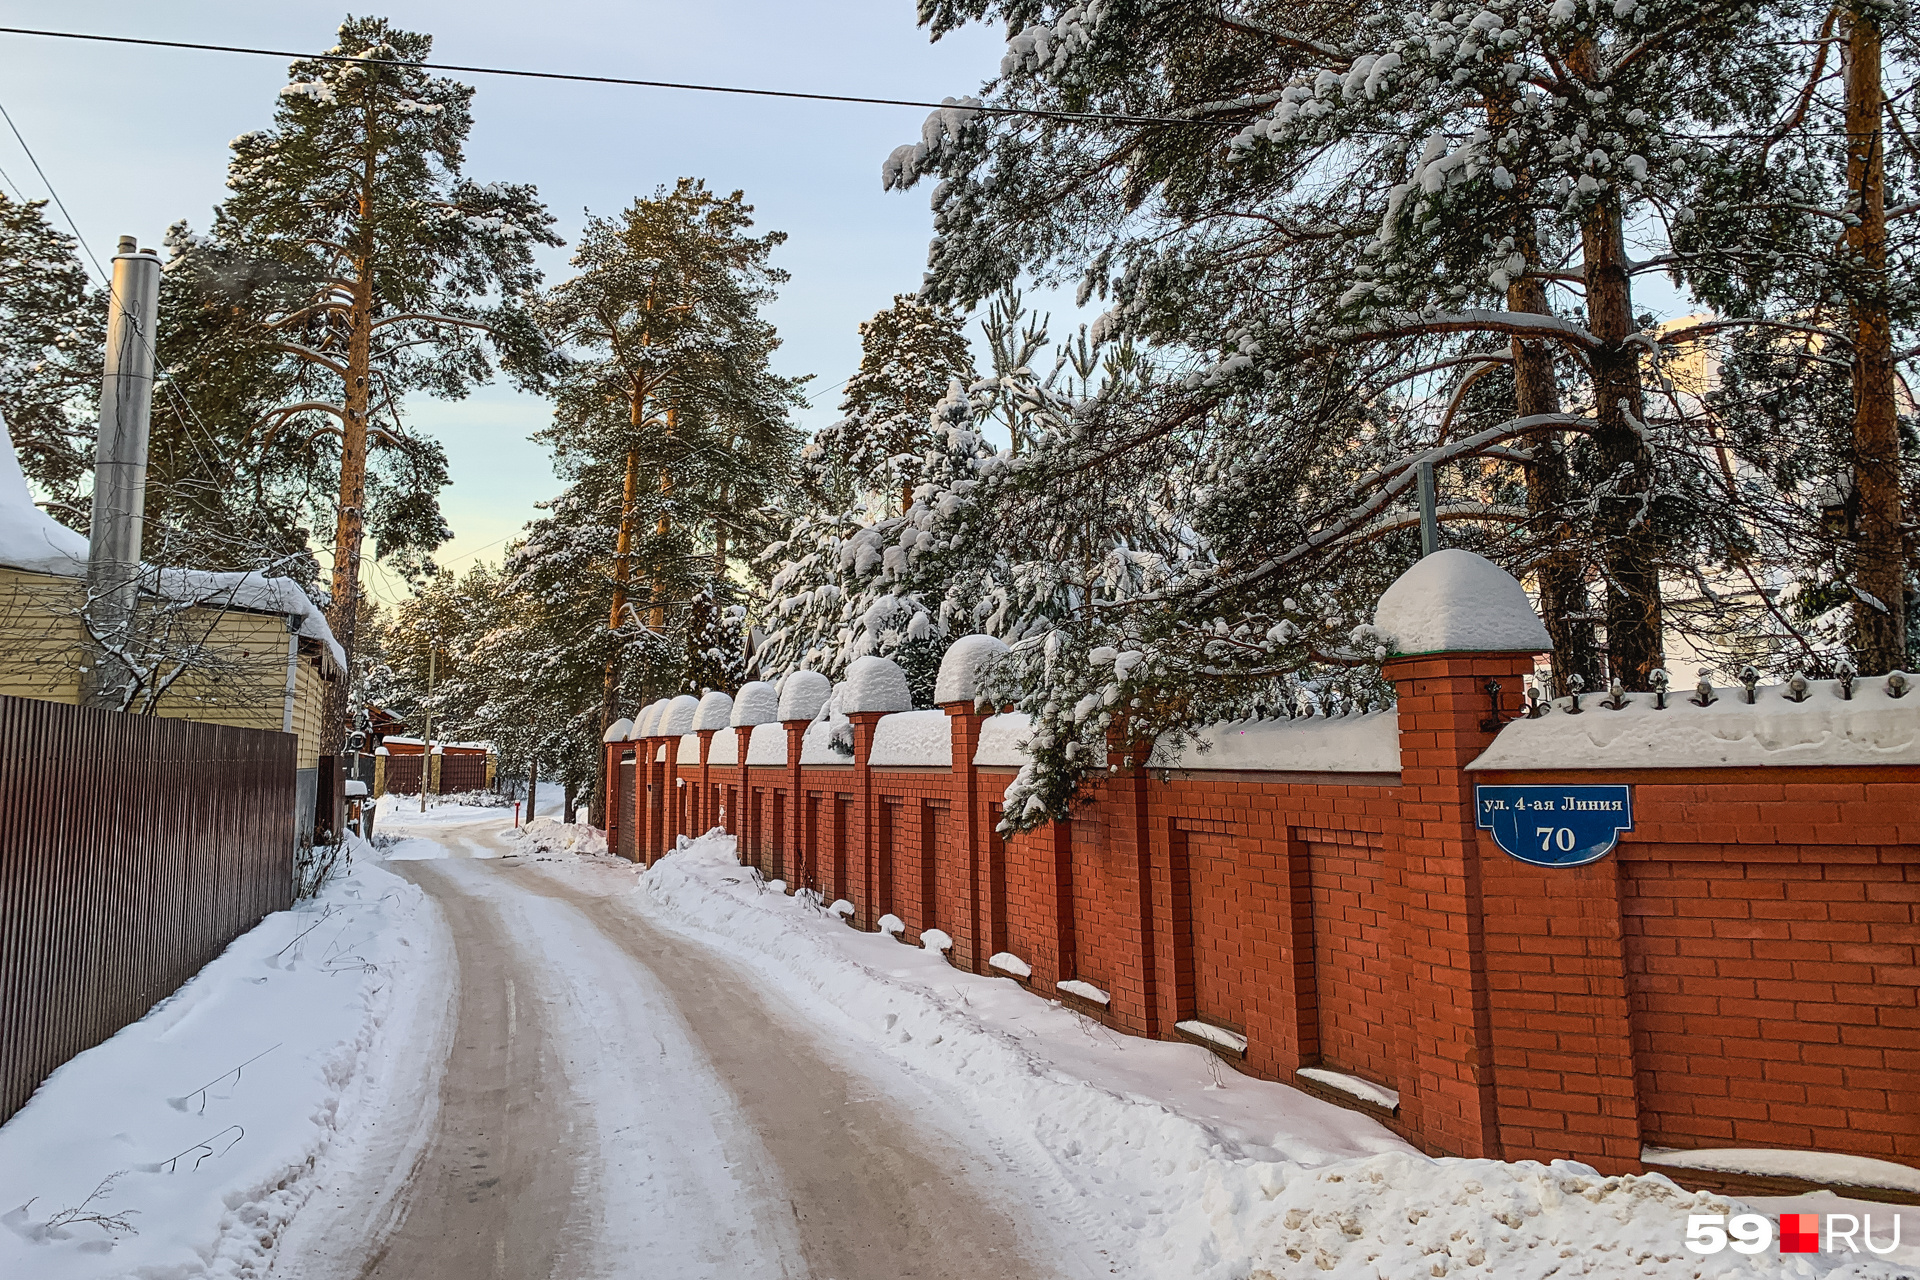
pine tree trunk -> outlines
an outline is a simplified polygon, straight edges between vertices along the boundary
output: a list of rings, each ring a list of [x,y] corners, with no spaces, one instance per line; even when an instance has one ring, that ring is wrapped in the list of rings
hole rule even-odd
[[[667,586],[663,574],[664,567],[656,561],[652,567],[651,605],[648,622],[649,630],[656,634],[665,632],[666,599]],[[671,530],[671,520],[664,509],[657,520],[655,531],[659,548],[664,549],[665,541]],[[662,467],[659,477],[660,492],[664,500],[673,494],[673,479],[670,469]],[[676,410],[670,402],[666,412],[666,429],[669,439],[674,437],[676,429]]]
[[[1590,606],[1579,553],[1573,542],[1573,532],[1562,513],[1572,494],[1572,484],[1561,432],[1543,432],[1528,443],[1534,460],[1524,468],[1528,508],[1536,534],[1548,544],[1536,571],[1541,613],[1554,647],[1552,661],[1555,690],[1567,691],[1572,675],[1592,683],[1598,670],[1594,628],[1585,616]],[[1516,338],[1511,343],[1517,416],[1560,413],[1562,407],[1551,346],[1545,342],[1527,343]],[[1508,289],[1507,308],[1518,313],[1551,314],[1543,281],[1530,277],[1513,282]],[[1534,245],[1524,247],[1530,269],[1534,264]]]
[[[360,562],[365,529],[365,504],[370,394],[371,331],[374,303],[372,278],[374,249],[370,230],[362,230],[353,264],[355,280],[349,319],[348,354],[343,403],[345,418],[341,432],[341,462],[328,623],[347,660],[348,669],[327,687],[323,712],[320,745],[323,754],[338,750],[345,742],[350,717],[351,675],[357,647]],[[369,102],[367,150],[362,171],[359,204],[362,228],[368,228],[376,177],[375,150],[372,137],[372,106]]]
[[[1653,478],[1652,458],[1639,423],[1645,421],[1638,350],[1627,340],[1635,334],[1628,259],[1624,248],[1621,213],[1617,200],[1609,195],[1596,204],[1582,220],[1582,233],[1589,330],[1601,344],[1590,355],[1597,427],[1594,441],[1606,474],[1601,481],[1609,490],[1597,499],[1597,532],[1606,579],[1607,654],[1610,674],[1631,689],[1646,689],[1649,673],[1662,664],[1662,618],[1659,578],[1659,549],[1650,507]]]
[[[1845,242],[1856,276],[1850,295],[1853,355],[1852,369],[1855,512],[1853,571],[1853,618],[1858,665],[1863,673],[1880,674],[1906,665],[1905,586],[1906,577],[1899,430],[1887,292],[1882,36],[1877,18],[1861,2],[1847,13],[1846,70],[1846,113],[1850,223]]]

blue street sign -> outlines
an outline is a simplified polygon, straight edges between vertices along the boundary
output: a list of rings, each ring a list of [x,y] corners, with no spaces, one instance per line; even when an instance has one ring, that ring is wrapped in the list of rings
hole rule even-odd
[[[1552,867],[1580,866],[1600,859],[1615,847],[1620,832],[1633,830],[1630,787],[1622,785],[1546,786],[1475,786],[1477,827],[1490,831],[1496,844],[1507,854],[1529,864]]]

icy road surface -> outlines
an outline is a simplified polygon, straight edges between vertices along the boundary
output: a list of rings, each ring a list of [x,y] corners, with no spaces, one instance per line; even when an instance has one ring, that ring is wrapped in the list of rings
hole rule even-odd
[[[814,1026],[763,994],[749,974],[724,955],[653,925],[592,887],[548,877],[504,841],[495,822],[421,825],[387,866],[419,886],[441,910],[454,941],[455,976],[439,1024],[416,1027],[412,1046],[419,1090],[398,1090],[342,1159],[332,1161],[278,1248],[273,1273],[310,1280],[579,1277],[889,1277],[1076,1276],[1096,1274],[1072,1259],[1098,1255],[1023,1215],[1021,1183],[984,1137],[934,1121],[956,1110],[892,1062],[852,1059]]]

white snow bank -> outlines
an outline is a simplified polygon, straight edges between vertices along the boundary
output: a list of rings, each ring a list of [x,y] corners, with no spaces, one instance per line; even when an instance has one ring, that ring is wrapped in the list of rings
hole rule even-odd
[[[1399,1106],[1400,1098],[1398,1091],[1346,1073],[1318,1067],[1299,1069],[1297,1074],[1321,1084],[1391,1111]]]
[[[603,743],[621,742],[627,740],[634,727],[634,723],[631,719],[623,717],[612,722],[603,733]]]
[[[1894,1189],[1920,1193],[1920,1169],[1894,1162],[1846,1154],[1805,1150],[1732,1148],[1689,1150],[1665,1149],[1648,1146],[1642,1149],[1641,1159],[1647,1163],[1687,1169],[1770,1177],[1796,1178],[1830,1185]]]
[[[1176,1029],[1189,1035],[1237,1053],[1245,1053],[1248,1043],[1245,1036],[1212,1024],[1196,1020],[1176,1022]]]
[[[691,933],[752,967],[771,991],[844,1030],[851,1056],[880,1051],[921,1072],[996,1135],[1008,1160],[1035,1158],[1045,1171],[1047,1206],[1113,1241],[1111,1255],[1123,1273],[1149,1280],[1407,1280],[1468,1274],[1505,1280],[1697,1280],[1708,1277],[1911,1279],[1908,1267],[1824,1255],[1696,1256],[1682,1248],[1688,1214],[1738,1212],[1725,1197],[1683,1192],[1661,1175],[1603,1178],[1584,1166],[1427,1158],[1369,1119],[1280,1084],[1238,1075],[1201,1046],[1116,1035],[1012,982],[954,969],[937,955],[852,929],[796,900],[760,890],[736,863],[732,837],[706,837],[658,862],[624,901],[665,925]],[[1832,1204],[1830,1196],[1774,1202],[1776,1212]]]
[[[1008,651],[1008,646],[996,637],[982,634],[962,636],[951,645],[942,659],[936,681],[934,701],[937,706],[953,703],[973,703],[979,695],[982,680],[992,664]]]
[[[750,766],[785,766],[787,741],[785,727],[777,722],[768,722],[755,725],[749,743],[746,764]]]
[[[738,763],[738,736],[734,729],[727,728],[714,732],[709,749],[709,764],[730,766]]]
[[[989,967],[1019,978],[1030,978],[1032,974],[1031,966],[1017,956],[1009,952],[999,952],[990,957],[988,961]]]
[[[888,715],[877,723],[869,762],[872,767],[951,767],[953,758],[949,718],[942,710],[920,710]]]
[[[605,857],[608,851],[605,833],[585,823],[567,823],[558,818],[540,816],[527,822],[518,830],[503,833],[507,838],[521,842],[543,852]]]
[[[1425,556],[1396,580],[1383,594],[1376,608],[1374,626],[1394,639],[1396,651],[1405,655],[1444,652],[1542,652],[1552,648],[1551,640],[1518,581],[1489,560],[1456,547]]]
[[[832,694],[832,683],[825,675],[805,669],[789,673],[781,682],[778,706],[778,719],[782,721],[814,720],[825,707]]]
[[[675,757],[676,764],[681,767],[698,766],[700,761],[700,739],[698,734],[689,732],[679,736]]]
[[[1397,709],[1331,718],[1234,722],[1208,726],[1178,750],[1157,743],[1150,763],[1154,768],[1334,772],[1399,773],[1401,763]]]
[[[808,724],[802,739],[800,763],[804,765],[825,766],[850,765],[854,762],[851,725],[847,717],[836,712]],[[843,753],[833,744],[838,741],[849,749]]]
[[[667,702],[654,728],[654,733],[659,736],[677,738],[692,731],[694,718],[700,701],[690,694],[681,694]]]
[[[434,999],[444,998],[448,949],[436,914],[418,890],[381,867],[359,841],[351,874],[333,880],[318,898],[264,919],[144,1018],[59,1068],[0,1132],[0,1234],[0,1275],[45,1280],[116,1277],[254,1277],[266,1272],[278,1235],[311,1193],[332,1152],[390,1089],[418,1087],[432,1064],[409,1061],[408,1039],[427,1035]],[[49,1230],[49,1218],[81,1204],[111,1178],[87,1210],[125,1217],[129,1233],[77,1222]]]
[[[870,712],[893,713],[912,710],[912,699],[904,669],[890,659],[873,654],[854,659],[848,666],[840,691],[840,710],[847,714]]]
[[[693,731],[728,729],[734,700],[724,691],[712,690],[707,692],[700,698],[692,727]]]
[[[1755,704],[1747,704],[1745,688],[1716,689],[1713,704],[1695,706],[1691,690],[1669,690],[1666,709],[1656,710],[1652,693],[1631,693],[1621,711],[1606,708],[1600,695],[1582,696],[1580,714],[1569,714],[1565,698],[1543,717],[1510,722],[1469,769],[1728,767],[1807,765],[1920,764],[1920,691],[1893,700],[1886,692],[1884,679],[1857,679],[1851,701],[1841,699],[1838,682],[1812,681],[1804,702],[1789,701],[1785,685],[1757,688]]]
[[[744,684],[735,696],[728,721],[729,727],[748,727],[771,723],[778,720],[778,690],[769,682],[757,681]]]
[[[1032,733],[1031,718],[1026,713],[1014,712],[987,717],[982,723],[974,760],[976,767],[1022,767],[1028,763],[1029,758],[1024,745]]]
[[[1070,979],[1056,983],[1057,989],[1082,999],[1104,1006],[1110,1005],[1110,993],[1084,981],[1076,979]]]

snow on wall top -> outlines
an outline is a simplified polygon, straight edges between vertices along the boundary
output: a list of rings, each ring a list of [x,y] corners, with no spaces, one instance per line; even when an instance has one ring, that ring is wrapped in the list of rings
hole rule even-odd
[[[855,761],[851,750],[843,752],[833,746],[836,732],[844,743],[851,747],[851,723],[843,714],[834,713],[809,724],[802,739],[800,763],[804,765],[850,765]]]
[[[87,538],[59,524],[34,504],[5,423],[4,416],[0,414],[0,564],[29,571],[71,577],[82,577],[86,574],[89,546]]]
[[[1031,718],[1025,713],[1014,712],[991,716],[983,721],[974,759],[975,766],[994,767],[1022,767],[1028,763],[1029,757],[1023,746],[1032,733]]]
[[[667,702],[655,727],[655,733],[660,736],[679,737],[692,731],[699,700],[690,694],[681,694]]]
[[[1008,650],[1008,646],[996,637],[982,634],[963,636],[954,642],[943,657],[937,677],[934,701],[937,706],[960,702],[973,703],[978,695],[981,678],[988,667]]]
[[[767,765],[784,766],[786,762],[786,732],[784,726],[777,723],[767,722],[754,727],[748,746],[746,765]]]
[[[1149,764],[1154,768],[1329,772],[1399,773],[1401,765],[1397,709],[1389,709],[1367,714],[1336,717],[1228,722],[1199,729],[1195,739],[1176,751],[1169,745],[1157,744]]]
[[[951,722],[945,712],[937,710],[921,710],[889,715],[877,722],[869,763],[873,767],[952,766]]]
[[[738,735],[730,730],[714,734],[709,750],[709,764],[730,766],[738,764]]]
[[[778,707],[778,719],[782,721],[811,720],[819,715],[832,693],[832,683],[825,675],[805,669],[789,673],[781,683]]]
[[[1696,706],[1694,692],[1670,690],[1665,710],[1656,710],[1652,693],[1630,693],[1622,710],[1608,709],[1597,694],[1581,698],[1581,713],[1569,714],[1567,699],[1558,699],[1546,716],[1508,723],[1470,769],[1738,767],[1809,765],[1920,764],[1920,693],[1910,691],[1900,700],[1888,695],[1885,678],[1861,678],[1854,681],[1851,700],[1842,699],[1838,681],[1809,681],[1804,701],[1793,702],[1785,685],[1757,688],[1751,705],[1744,688],[1715,689],[1711,705]]]
[[[611,723],[603,734],[603,742],[608,743],[618,742],[626,740],[633,727],[633,720],[623,717]]]
[[[734,698],[727,724],[733,727],[754,726],[776,722],[778,718],[778,690],[769,682],[755,681],[743,685]]]
[[[885,657],[869,655],[857,658],[850,663],[840,688],[840,711],[844,713],[880,712],[885,713],[906,712],[912,710],[912,699],[905,673],[898,664]]]
[[[1394,639],[1398,653],[1409,654],[1448,652],[1544,652],[1553,645],[1519,582],[1498,566],[1476,554],[1458,548],[1441,550],[1420,560],[1388,588],[1377,605],[1374,626]]]
[[[733,705],[733,698],[723,691],[713,690],[705,693],[700,699],[692,727],[694,731],[716,730],[728,728]]]
[[[689,732],[679,737],[675,759],[678,766],[690,765],[697,766],[700,761],[700,739],[697,734]]]

